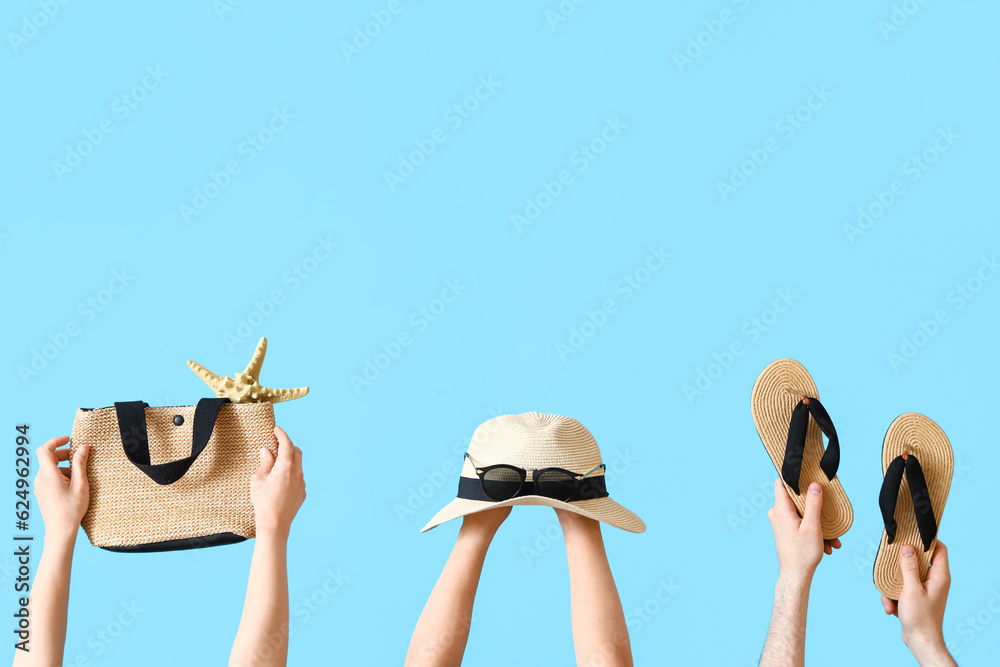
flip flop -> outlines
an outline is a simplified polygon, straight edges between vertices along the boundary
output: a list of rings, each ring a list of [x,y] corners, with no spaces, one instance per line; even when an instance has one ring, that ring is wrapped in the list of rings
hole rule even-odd
[[[914,546],[919,561],[921,581],[926,581],[929,566],[937,543],[937,530],[950,488],[954,467],[953,451],[947,436],[935,422],[921,414],[907,413],[894,420],[886,434],[883,446],[882,463],[884,478],[879,498],[885,528],[875,561],[873,574],[876,587],[888,598],[898,600],[903,585],[898,552],[906,543]],[[903,484],[904,472],[907,484]]]
[[[836,475],[840,459],[839,440],[831,418],[820,402],[814,381],[802,365],[791,359],[779,359],[768,365],[756,380],[751,397],[751,406],[754,422],[762,442],[800,515],[804,513],[806,499],[804,494],[812,482],[818,482],[823,487],[824,501],[821,517],[824,538],[830,540],[844,535],[853,523],[853,508]],[[824,452],[823,434],[829,439]]]

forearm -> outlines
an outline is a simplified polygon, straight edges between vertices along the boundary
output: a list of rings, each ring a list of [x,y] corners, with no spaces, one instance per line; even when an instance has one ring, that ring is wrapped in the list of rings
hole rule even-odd
[[[761,667],[804,667],[805,637],[808,599],[812,575],[801,575],[780,575],[776,587],[771,621],[760,663]]]
[[[585,519],[572,519],[563,522],[571,590],[571,610],[574,647],[578,665],[612,665],[629,667],[633,664],[629,638],[623,610],[604,547],[599,522]]]
[[[909,647],[914,656],[921,667],[957,667],[957,664],[949,652],[944,641],[943,637],[923,641],[913,642]]]
[[[30,590],[29,610],[31,622],[31,633],[28,652],[16,650],[13,664],[17,667],[58,667],[62,666],[66,632],[72,558],[76,537],[75,532],[69,535],[46,534],[37,572]]]
[[[231,667],[283,667],[287,662],[289,609],[287,574],[287,535],[265,533],[257,535],[251,566],[244,609],[229,662]]]
[[[464,525],[449,558],[425,605],[414,631],[407,653],[405,665],[410,666],[449,667],[461,665],[469,633],[475,596],[487,551],[493,534],[482,531],[468,531]]]

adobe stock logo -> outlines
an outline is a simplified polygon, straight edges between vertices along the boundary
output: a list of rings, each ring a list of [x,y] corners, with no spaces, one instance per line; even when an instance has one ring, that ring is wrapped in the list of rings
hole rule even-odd
[[[704,29],[693,35],[688,35],[686,48],[682,51],[674,51],[672,56],[679,73],[683,73],[686,67],[693,64],[699,57],[723,35],[727,25],[732,25],[736,20],[738,15],[729,9],[722,9],[717,18],[708,19],[702,22]],[[732,0],[733,4],[737,5],[741,11],[746,11],[751,4],[751,0]]]
[[[716,187],[724,203],[742,187],[769,161],[770,156],[778,152],[781,146],[780,141],[770,136],[763,143],[762,147],[746,149],[747,158],[738,165],[731,165],[731,172],[727,181],[717,180]],[[786,142],[812,118],[814,113],[822,109],[834,94],[823,85],[810,87],[810,94],[802,105],[787,113],[777,120],[774,127]]]
[[[464,453],[468,448],[472,433],[468,433],[454,442],[449,455],[436,469],[424,472],[416,486],[410,486],[407,490],[405,501],[394,503],[393,509],[401,525],[405,523],[408,518],[414,515],[442,488],[453,481],[452,475],[461,472],[461,462],[464,463]],[[491,419],[503,414],[502,407],[488,409],[488,414]]]
[[[928,0],[905,0],[900,4],[892,4],[893,10],[888,19],[881,19],[877,22],[877,26],[883,37],[884,41],[888,41],[891,34],[898,31],[902,26],[906,24],[911,16],[915,15]]]
[[[990,591],[991,595],[981,608],[973,613],[967,614],[963,620],[956,628],[956,633],[964,639],[965,644],[969,644],[991,624],[994,619],[1000,615],[1000,590],[994,588]]]
[[[619,312],[619,303],[613,298],[606,298],[596,310],[587,310],[583,321],[578,325],[570,327],[567,341],[556,341],[555,350],[562,362],[566,363],[567,359],[581,349],[599,330],[605,326],[611,316]],[[633,270],[625,274],[613,286],[614,293],[621,295],[621,303],[629,301],[672,257],[671,253],[665,252],[663,246],[649,246],[647,258]]]
[[[732,341],[721,353],[717,352],[713,353],[713,361],[704,369],[697,369],[694,384],[684,384],[681,388],[689,405],[693,404],[696,398],[700,397],[714,385],[746,352],[751,344],[757,342],[763,334],[772,328],[800,297],[792,293],[791,288],[775,291],[776,297],[769,307],[765,308],[757,315],[744,322],[740,329],[740,333],[747,340],[737,339]]]
[[[746,525],[752,520],[763,510],[766,515],[766,510],[774,499],[774,484],[771,479],[757,482],[757,491],[741,498],[738,512],[731,512],[726,515],[725,519],[734,535],[738,533],[739,529]]]
[[[867,205],[857,208],[857,216],[854,224],[844,224],[843,228],[849,242],[854,245],[856,238],[863,235],[879,221],[907,191],[907,187],[901,179],[894,179],[885,190],[876,189],[873,193],[873,198]],[[929,146],[919,153],[914,154],[902,164],[901,170],[904,176],[908,176],[911,183],[916,183],[944,153],[949,151],[961,136],[953,131],[951,125],[946,128],[938,127],[937,136]]]
[[[626,613],[626,623],[633,634],[638,635],[652,620],[655,616],[683,590],[683,586],[676,583],[672,577],[668,579],[661,578],[657,583],[658,587],[652,596]]]
[[[522,233],[523,228],[534,223],[575,181],[573,174],[569,169],[562,169],[552,181],[541,180],[542,188],[533,195],[524,198],[525,206],[522,212],[514,212],[511,216],[511,221],[518,233]],[[618,140],[629,125],[621,121],[620,117],[616,116],[613,120],[609,117],[605,119],[604,126],[599,133],[588,142],[579,146],[570,156],[569,161],[579,173],[583,173],[603,154],[607,151],[610,145]]]
[[[8,40],[15,53],[19,52],[20,48],[37,35],[39,30],[46,26],[50,20],[60,11],[61,6],[68,4],[70,0],[39,0],[37,4],[41,11],[36,12],[29,17],[23,15],[20,32],[7,32]]]
[[[556,31],[559,24],[567,21],[570,16],[575,13],[577,7],[584,4],[587,0],[562,0],[555,10],[546,10],[545,17],[552,31]]]
[[[887,353],[887,359],[894,372],[898,373],[901,367],[910,363],[941,331],[944,327],[952,321],[952,315],[961,311],[971,303],[990,281],[1000,274],[1000,264],[995,254],[991,257],[982,257],[978,269],[965,280],[957,284],[946,294],[946,303],[950,305],[950,309],[942,307],[935,310],[930,318],[918,320],[916,328],[909,334],[902,337],[900,347]]]
[[[79,302],[75,310],[77,318],[69,319],[57,331],[48,333],[48,341],[39,348],[32,348],[29,363],[18,365],[17,371],[24,386],[28,386],[30,380],[39,376],[69,345],[80,333],[114,302],[119,296],[136,278],[126,266],[119,270],[112,270],[110,280],[94,294]]]
[[[226,18],[226,15],[233,12],[238,6],[242,5],[243,0],[214,0],[213,7],[219,20],[223,22]]]
[[[402,184],[416,172],[417,168],[424,164],[431,155],[435,153],[439,145],[445,143],[449,137],[445,129],[438,127],[429,133],[428,137],[415,139],[413,142],[415,149],[406,154],[398,154],[398,162],[395,170],[384,170],[384,177],[391,192],[395,192],[398,186]],[[471,118],[473,113],[480,109],[481,103],[491,98],[497,89],[502,86],[502,82],[495,81],[492,74],[478,77],[478,84],[473,91],[461,101],[447,108],[442,115],[442,119],[453,131],[459,129],[465,121]]]
[[[351,63],[353,57],[358,55],[371,44],[372,40],[380,34],[393,21],[393,17],[401,13],[404,9],[399,0],[390,0],[384,9],[378,9],[370,12],[372,19],[363,25],[355,27],[353,38],[350,42],[342,41],[339,47],[347,63]]]
[[[279,307],[286,303],[288,297],[299,289],[318,272],[321,267],[339,250],[340,244],[332,240],[332,234],[317,236],[312,249],[298,261],[292,264],[281,276],[281,283],[288,286],[287,290],[275,287],[262,298],[254,299],[252,307],[246,315],[238,317],[234,330],[224,332],[222,336],[228,350],[232,352],[248,340],[256,337],[254,332],[265,324],[267,320],[273,316]]]
[[[145,612],[145,608],[139,607],[136,601],[132,600],[130,604],[124,601],[120,603],[121,610],[108,622],[89,635],[86,640],[86,646],[90,651],[79,651],[72,661],[64,664],[87,666],[92,664],[91,660],[102,656],[111,650],[128,628],[135,624],[141,615]],[[91,623],[95,619],[89,619]]]
[[[204,212],[215,199],[230,186],[234,178],[243,172],[243,165],[251,163],[285,130],[296,117],[286,106],[279,109],[275,107],[269,120],[257,131],[249,135],[236,147],[236,152],[243,157],[243,164],[237,159],[229,160],[218,172],[209,170],[208,179],[202,186],[193,188],[193,195],[189,203],[183,201],[178,208],[179,214],[185,223],[189,224],[193,218]]]
[[[456,278],[452,280],[445,280],[443,288],[438,296],[411,313],[408,319],[409,327],[401,330],[386,343],[382,342],[379,347],[380,351],[371,358],[365,358],[362,372],[353,374],[348,378],[356,396],[359,396],[385,373],[414,342],[418,334],[424,333],[432,323],[440,319],[451,306],[468,288]]]
[[[65,156],[62,161],[53,161],[51,165],[54,173],[61,184],[65,177],[83,164],[84,159],[91,154],[117,127],[111,116],[101,119],[95,128],[86,128],[81,131],[83,139],[71,145],[67,144]],[[124,121],[147,97],[149,93],[157,89],[169,74],[160,70],[160,65],[145,67],[146,74],[141,81],[130,90],[115,98],[110,105],[111,112],[119,122]]]

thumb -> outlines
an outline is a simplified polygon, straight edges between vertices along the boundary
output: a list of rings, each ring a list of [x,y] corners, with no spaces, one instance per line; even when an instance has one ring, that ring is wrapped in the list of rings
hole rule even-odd
[[[814,482],[809,485],[806,496],[805,509],[801,526],[807,530],[812,531],[816,531],[820,530],[821,523],[820,519],[823,505],[823,491],[821,486],[818,482]]]
[[[75,493],[89,492],[89,483],[87,473],[87,464],[90,449],[89,445],[82,445],[77,450],[74,456],[71,464],[70,487],[71,491]]]
[[[260,463],[256,471],[255,476],[262,480],[267,477],[274,465],[274,457],[268,449],[262,447],[260,450]]]
[[[907,544],[902,547],[900,551],[899,562],[902,573],[904,590],[909,592],[922,591],[923,589],[920,579],[919,568],[919,560],[912,545]]]

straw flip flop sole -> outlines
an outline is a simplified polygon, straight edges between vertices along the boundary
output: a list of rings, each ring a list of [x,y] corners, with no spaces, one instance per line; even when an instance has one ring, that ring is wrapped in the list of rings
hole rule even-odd
[[[944,431],[931,419],[918,413],[907,413],[894,420],[886,434],[883,447],[882,463],[883,477],[891,462],[905,452],[916,457],[925,478],[930,496],[935,522],[939,526],[951,484],[954,466],[952,447]],[[919,561],[921,581],[925,581],[937,542],[935,537],[926,553],[920,536],[908,482],[904,477],[897,499],[895,516],[897,524],[896,536],[892,544],[888,544],[887,536],[884,530],[874,566],[874,582],[879,591],[888,598],[898,600],[902,585],[902,576],[899,564],[899,553],[902,546],[909,544],[914,547]]]
[[[781,470],[788,438],[789,424],[793,410],[803,395],[819,398],[815,383],[804,367],[793,359],[779,359],[768,365],[759,376],[752,390],[751,405],[754,422],[763,444],[781,478]],[[824,490],[824,502],[821,517],[824,539],[834,539],[846,533],[853,523],[853,508],[837,476],[830,481],[819,465],[824,452],[822,432],[815,420],[810,417],[808,426],[799,482],[800,495],[782,481],[801,517],[805,509],[806,491],[812,482],[818,482]]]

